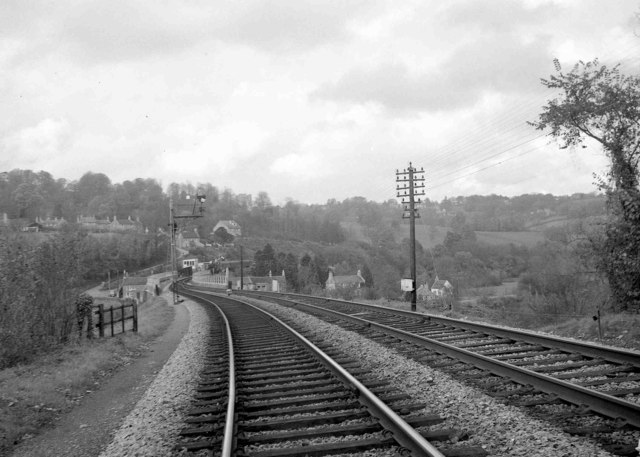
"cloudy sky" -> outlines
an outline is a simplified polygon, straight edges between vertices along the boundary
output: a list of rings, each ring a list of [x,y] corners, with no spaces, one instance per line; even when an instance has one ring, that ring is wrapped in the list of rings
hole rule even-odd
[[[290,198],[305,204],[359,196],[380,202],[396,196],[396,170],[412,165],[425,170],[428,199],[474,194],[570,193],[595,191],[592,174],[604,170],[607,163],[599,149],[561,150],[551,140],[525,123],[534,120],[550,94],[538,81],[554,72],[553,57],[568,70],[579,59],[621,64],[626,73],[638,72],[640,65],[640,2],[623,0],[435,0],[215,0],[105,0],[97,1],[1,0],[0,5],[0,172],[17,168],[48,171],[56,178],[77,179],[87,171],[106,173],[114,183],[139,177],[159,180],[165,188],[170,182],[205,182],[240,193],[268,192],[275,204]]]

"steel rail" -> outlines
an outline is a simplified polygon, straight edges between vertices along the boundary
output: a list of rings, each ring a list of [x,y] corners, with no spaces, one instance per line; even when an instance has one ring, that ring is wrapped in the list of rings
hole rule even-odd
[[[295,338],[301,342],[333,373],[345,384],[353,389],[357,394],[358,398],[369,411],[387,430],[391,431],[399,445],[411,451],[413,455],[431,457],[446,457],[442,453],[380,399],[363,384],[309,340],[280,319],[266,311],[246,301],[235,298],[225,297],[239,302],[251,307],[277,323],[285,329]]]
[[[506,338],[517,338],[522,341],[547,347],[552,343],[554,348],[562,349],[567,351],[576,352],[589,357],[603,359],[640,368],[640,352],[598,345],[593,343],[576,341],[551,335],[542,335],[518,329],[505,328],[489,324],[481,324],[428,314],[424,314],[411,311],[385,307],[378,305],[334,299],[328,299],[298,294],[266,294],[262,292],[250,292],[251,295],[255,294],[282,299],[282,295],[328,302],[333,302],[350,305],[355,305],[380,311],[409,317],[413,319],[419,318],[432,322],[475,331],[481,333],[494,335]],[[243,295],[248,291],[242,291]]]
[[[226,333],[228,344],[229,369],[228,384],[228,400],[222,444],[221,457],[230,457],[234,454],[235,422],[236,386],[235,356],[232,336],[230,324],[225,314],[219,306],[209,299],[189,292],[182,286],[181,294],[207,301],[215,307],[222,317],[225,325]]]
[[[622,400],[610,395],[604,394],[539,373],[516,366],[479,354],[435,340],[364,319],[321,307],[304,303],[294,302],[296,307],[305,307],[319,312],[336,316],[363,326],[376,328],[404,340],[428,347],[446,355],[508,378],[519,383],[532,386],[542,391],[579,406],[586,406],[593,411],[614,419],[622,419],[635,427],[640,428],[640,405]],[[279,300],[288,301],[280,298]]]

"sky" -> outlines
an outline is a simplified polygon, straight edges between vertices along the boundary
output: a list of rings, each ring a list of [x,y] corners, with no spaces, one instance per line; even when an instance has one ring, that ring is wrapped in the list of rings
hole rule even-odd
[[[546,101],[556,95],[539,82],[554,73],[554,57],[568,71],[576,62],[597,59],[610,66],[619,63],[624,74],[637,74],[640,67],[640,2],[623,0],[400,0],[161,0],[65,0],[1,0],[0,5],[0,171],[24,169],[49,171],[54,177],[77,181],[85,172],[105,173],[114,184],[137,178],[154,178],[165,188],[172,182],[197,184],[207,182],[238,194],[267,192],[273,202],[322,203],[359,196],[378,202],[396,198],[396,172],[411,166],[425,171],[425,197],[434,200],[460,195],[547,193],[558,195],[596,191],[593,177],[607,169],[607,159],[596,145],[574,150],[565,149],[526,122],[535,121]]]

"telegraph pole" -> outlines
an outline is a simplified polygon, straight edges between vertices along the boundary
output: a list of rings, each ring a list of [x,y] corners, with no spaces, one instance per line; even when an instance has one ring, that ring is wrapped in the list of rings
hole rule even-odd
[[[417,296],[416,279],[416,264],[415,241],[415,219],[420,217],[418,211],[415,207],[416,201],[416,197],[424,196],[424,179],[424,171],[422,168],[418,171],[410,162],[409,167],[400,171],[396,170],[397,194],[397,198],[402,198],[402,202],[404,206],[403,215],[403,219],[410,219],[410,249],[411,291],[411,311],[416,311]],[[416,203],[421,203],[420,197]]]
[[[244,284],[243,257],[243,245],[240,245],[240,291],[244,290]]]
[[[174,210],[173,203],[173,197],[170,196],[169,202],[170,214],[170,220],[169,224],[170,234],[170,248],[171,273],[173,304],[177,304],[179,300],[177,289],[177,282],[176,259],[176,238],[177,224],[175,220]]]

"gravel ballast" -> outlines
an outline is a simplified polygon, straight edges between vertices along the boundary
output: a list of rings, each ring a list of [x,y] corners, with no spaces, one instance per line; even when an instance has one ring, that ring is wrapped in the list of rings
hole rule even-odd
[[[411,360],[394,350],[383,346],[357,334],[298,311],[269,304],[260,304],[263,308],[287,320],[294,321],[301,329],[321,334],[326,341],[331,341],[347,354],[357,354],[362,366],[392,381],[396,388],[409,394],[413,400],[426,403],[430,411],[447,419],[437,428],[453,428],[467,433],[469,438],[464,444],[482,446],[492,456],[503,457],[522,456],[541,457],[556,456],[571,457],[575,456],[608,457],[613,456],[586,439],[569,435],[550,424],[529,417],[519,408],[504,405],[474,388],[463,384],[442,373]],[[207,314],[200,305],[187,301],[186,305],[191,313],[191,321],[188,332],[176,350],[132,412],[127,416],[112,442],[100,457],[176,455],[174,447],[184,423],[185,412],[189,409],[205,355],[209,326]]]
[[[568,457],[611,457],[610,453],[584,438],[572,436],[547,423],[531,418],[518,408],[502,404],[477,389],[463,384],[442,373],[407,358],[401,354],[359,335],[298,311],[282,308],[276,305],[267,304],[261,306],[279,316],[297,322],[303,329],[322,334],[325,341],[332,341],[346,353],[358,355],[363,367],[371,370],[384,378],[392,380],[395,387],[411,395],[413,400],[425,402],[431,411],[446,418],[442,428],[448,427],[466,431],[470,437],[466,444],[482,446],[491,456],[502,457],[520,456],[537,457],[559,456]]]

